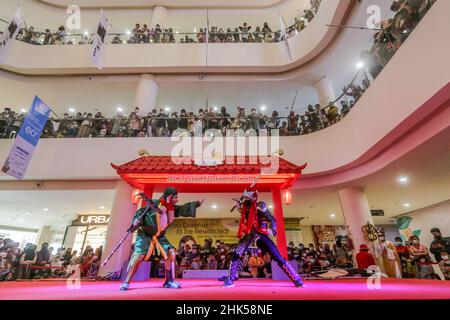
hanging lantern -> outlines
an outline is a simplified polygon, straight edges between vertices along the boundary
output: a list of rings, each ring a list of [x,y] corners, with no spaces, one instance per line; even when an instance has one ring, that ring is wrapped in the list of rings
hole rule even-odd
[[[138,189],[134,189],[132,193],[132,198],[131,200],[133,205],[135,205],[139,204],[140,200],[140,198],[138,196],[142,191]]]
[[[292,202],[292,193],[290,189],[287,189],[283,191],[283,196],[282,194],[283,201],[285,205],[290,205]]]

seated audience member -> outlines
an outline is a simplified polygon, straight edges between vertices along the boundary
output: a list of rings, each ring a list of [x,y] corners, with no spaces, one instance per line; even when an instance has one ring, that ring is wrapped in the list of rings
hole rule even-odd
[[[376,265],[375,259],[371,253],[369,253],[369,247],[365,244],[361,244],[360,246],[359,253],[356,254],[357,267],[360,269],[368,270],[367,269],[369,266]]]
[[[253,251],[248,261],[249,271],[251,274],[253,278],[257,278],[259,274],[259,269],[263,267],[264,266],[264,262],[262,258],[262,254],[261,252]]]
[[[207,267],[208,270],[216,270],[218,266],[217,262],[214,255],[212,255],[212,254],[208,256]]]

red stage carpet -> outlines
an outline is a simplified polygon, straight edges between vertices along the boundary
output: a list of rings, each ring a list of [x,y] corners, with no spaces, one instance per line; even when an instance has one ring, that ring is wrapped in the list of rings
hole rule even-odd
[[[99,300],[104,299],[149,299],[156,300],[160,299],[187,300],[201,299],[212,300],[271,300],[275,299],[304,300],[342,300],[399,299],[450,299],[450,281],[403,279],[381,279],[381,289],[368,290],[365,279],[317,280],[306,281],[307,288],[297,288],[287,281],[258,280],[244,279],[237,282],[235,288],[224,288],[220,286],[220,282],[209,279],[180,279],[183,289],[165,289],[161,287],[162,282],[159,278],[143,282],[132,283],[130,290],[125,292],[119,291],[120,282],[103,281],[97,282],[81,282],[81,289],[68,289],[65,282],[55,281],[25,282],[0,282],[0,299],[52,299],[56,300],[79,299]],[[179,290],[183,290],[181,295]]]

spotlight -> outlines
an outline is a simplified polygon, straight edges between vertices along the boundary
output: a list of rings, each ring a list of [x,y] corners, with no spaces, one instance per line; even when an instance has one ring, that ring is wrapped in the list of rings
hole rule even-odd
[[[358,62],[356,66],[358,69],[362,69],[364,67],[364,63],[360,61],[361,62]]]
[[[401,176],[398,178],[398,182],[402,184],[406,184],[409,180],[410,179],[406,176]]]

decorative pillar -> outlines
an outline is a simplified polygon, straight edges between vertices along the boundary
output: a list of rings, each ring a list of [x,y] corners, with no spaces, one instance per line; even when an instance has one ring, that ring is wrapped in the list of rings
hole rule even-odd
[[[52,239],[52,235],[51,227],[49,226],[44,226],[39,229],[37,237],[37,250],[41,250],[40,249],[43,243],[48,243],[50,247],[50,243]]]
[[[361,244],[365,244],[372,248],[372,253],[374,255],[373,248],[365,238],[361,228],[368,223],[373,225],[374,224],[367,198],[363,190],[358,188],[345,188],[338,192],[342,210],[347,228],[348,233],[352,235],[352,239],[354,247],[354,252],[353,254],[354,260]],[[356,267],[356,261],[354,261],[355,265]]]
[[[132,196],[133,188],[124,181],[120,180],[116,185],[115,194],[114,198],[106,235],[105,244],[102,256],[102,263],[123,237],[131,224],[132,220],[137,208],[132,202]],[[128,237],[121,246],[104,267],[100,267],[99,274],[100,276],[104,276],[109,273],[121,269],[124,263],[129,260],[132,241],[132,235],[129,235]],[[126,272],[124,269],[122,272]]]
[[[277,231],[276,239],[277,245],[280,252],[283,257],[287,259],[287,246],[285,229],[282,204],[281,193],[280,189],[276,188],[272,188],[272,196],[273,208],[276,220],[276,233]]]
[[[154,6],[152,18],[150,26],[153,27],[155,27],[158,23],[162,29],[163,28],[166,26],[167,16],[167,8],[166,8],[162,6],[156,6],[155,8]]]
[[[319,100],[320,105],[323,107],[327,106],[328,104],[336,99],[335,91],[331,82],[327,77],[323,77],[323,79],[314,84]]]
[[[156,102],[158,91],[158,85],[154,79],[153,75],[147,74],[142,74],[138,83],[134,103],[134,107],[139,107],[141,115],[146,115],[153,110],[156,106]]]

